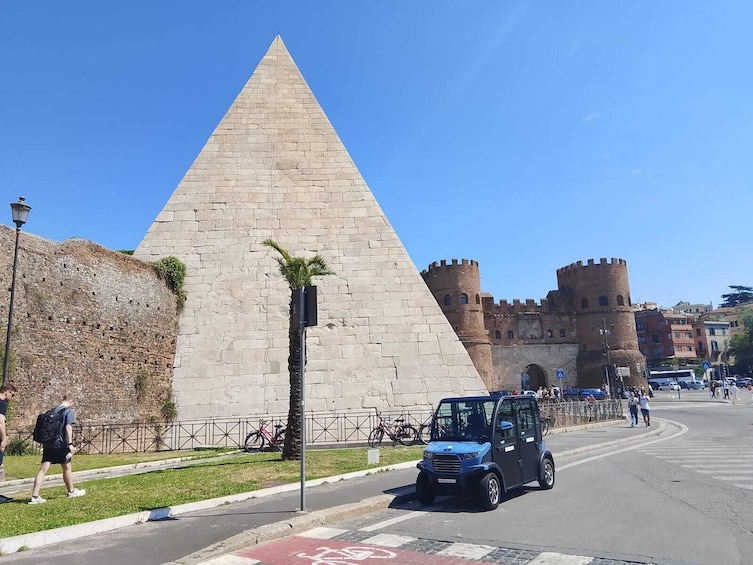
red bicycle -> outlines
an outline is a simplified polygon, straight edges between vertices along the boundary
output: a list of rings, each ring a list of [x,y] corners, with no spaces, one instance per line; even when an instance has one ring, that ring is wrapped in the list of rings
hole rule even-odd
[[[281,451],[284,443],[286,428],[279,424],[274,425],[275,431],[273,435],[268,426],[269,422],[259,419],[259,429],[253,430],[246,436],[244,444],[244,451],[252,453],[256,453],[268,449],[272,449]]]

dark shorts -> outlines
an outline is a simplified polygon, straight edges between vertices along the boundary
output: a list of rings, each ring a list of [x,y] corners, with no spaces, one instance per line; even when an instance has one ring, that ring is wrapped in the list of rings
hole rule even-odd
[[[648,416],[650,412],[650,410],[649,409],[645,409],[641,408],[641,412],[643,416]]]
[[[42,462],[49,462],[53,464],[61,464],[66,463],[66,456],[69,452],[69,449],[67,447],[61,448],[48,448],[44,447],[42,457]]]

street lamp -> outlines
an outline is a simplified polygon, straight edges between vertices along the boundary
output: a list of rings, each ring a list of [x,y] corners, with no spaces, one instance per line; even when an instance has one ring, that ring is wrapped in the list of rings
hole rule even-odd
[[[8,379],[9,358],[14,299],[19,241],[19,237],[22,225],[26,223],[31,207],[25,203],[25,199],[22,195],[17,202],[10,204],[12,212],[12,219],[16,226],[15,245],[12,273],[11,292],[10,297],[4,358],[2,384],[5,385]]]

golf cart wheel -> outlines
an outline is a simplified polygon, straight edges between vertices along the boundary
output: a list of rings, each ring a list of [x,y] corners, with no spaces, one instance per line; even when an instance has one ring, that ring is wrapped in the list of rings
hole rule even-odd
[[[486,510],[493,510],[497,508],[500,502],[502,493],[502,487],[499,479],[496,474],[490,472],[482,478],[479,484],[479,494],[482,507]]]
[[[540,488],[548,490],[553,488],[555,480],[555,470],[554,465],[551,459],[545,458],[542,463],[541,476],[539,480],[539,484]]]
[[[415,487],[418,500],[423,506],[431,505],[435,498],[435,494],[432,482],[426,472],[421,471],[418,476]]]

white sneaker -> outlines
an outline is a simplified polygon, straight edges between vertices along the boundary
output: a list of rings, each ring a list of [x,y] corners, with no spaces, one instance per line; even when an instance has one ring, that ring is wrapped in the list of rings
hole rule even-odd
[[[68,498],[71,498],[83,496],[87,493],[85,489],[76,489],[74,488],[73,490],[68,492],[67,495]]]
[[[47,502],[48,501],[40,496],[32,496],[28,504],[42,504]]]

